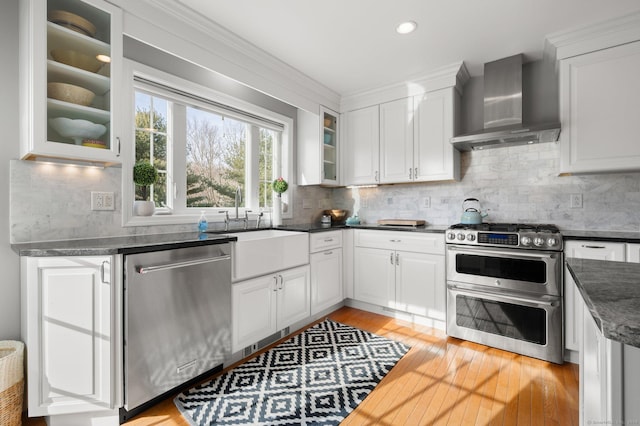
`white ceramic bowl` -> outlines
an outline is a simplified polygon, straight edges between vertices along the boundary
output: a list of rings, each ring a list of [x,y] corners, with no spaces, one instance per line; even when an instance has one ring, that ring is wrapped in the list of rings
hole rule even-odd
[[[94,123],[90,121],[81,119],[71,119],[64,117],[54,118],[48,120],[52,128],[62,136],[73,139],[77,145],[81,145],[84,138],[85,139],[96,139],[104,134],[107,129],[104,125]]]

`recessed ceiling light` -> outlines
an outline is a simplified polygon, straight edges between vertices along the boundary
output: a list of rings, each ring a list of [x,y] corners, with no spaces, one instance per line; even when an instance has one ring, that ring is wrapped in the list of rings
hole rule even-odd
[[[396,32],[399,34],[408,34],[414,31],[417,27],[417,23],[413,21],[407,21],[399,24],[396,28]]]

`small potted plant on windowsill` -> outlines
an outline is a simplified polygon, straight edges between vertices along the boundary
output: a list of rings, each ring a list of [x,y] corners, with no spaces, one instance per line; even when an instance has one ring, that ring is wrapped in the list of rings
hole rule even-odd
[[[142,200],[134,200],[134,214],[137,216],[152,216],[155,210],[155,204],[153,200],[149,200],[149,186],[153,185],[158,180],[158,172],[155,166],[153,166],[149,161],[142,161],[135,164],[133,168],[133,180],[136,185],[142,187]]]
[[[278,226],[282,224],[282,203],[281,196],[288,188],[288,183],[281,177],[280,177],[273,181],[272,185],[273,191],[277,194],[273,199],[272,226]]]

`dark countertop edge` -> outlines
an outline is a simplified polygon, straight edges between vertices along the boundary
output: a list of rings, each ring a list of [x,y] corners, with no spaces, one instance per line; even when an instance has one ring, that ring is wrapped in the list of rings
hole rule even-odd
[[[400,226],[388,225],[366,224],[359,225],[348,225],[347,228],[354,229],[368,229],[372,230],[395,231],[406,232],[429,233],[440,233],[444,234],[449,227],[448,225],[437,225],[411,226]]]
[[[163,234],[156,234],[84,239],[11,244],[12,249],[20,256],[35,257],[78,256],[89,256],[123,254],[130,254],[146,252],[220,244],[237,241],[237,237],[221,234],[209,239],[196,239],[199,234],[195,233]],[[166,238],[161,241],[156,240],[159,238]]]
[[[598,328],[605,337],[611,340],[635,347],[640,348],[640,323],[631,326],[617,322],[603,316],[599,308],[583,282],[580,278],[580,272],[573,269],[578,266],[577,263],[583,264],[584,263],[597,265],[597,269],[607,274],[607,270],[630,266],[640,268],[640,265],[635,263],[606,261],[589,259],[570,258],[566,258],[565,263],[585,303],[585,304]],[[619,332],[620,328],[630,330],[637,330],[632,337],[627,334]]]
[[[564,240],[580,240],[603,241],[611,242],[634,243],[640,243],[640,232],[626,231],[596,231],[574,230],[560,230]]]

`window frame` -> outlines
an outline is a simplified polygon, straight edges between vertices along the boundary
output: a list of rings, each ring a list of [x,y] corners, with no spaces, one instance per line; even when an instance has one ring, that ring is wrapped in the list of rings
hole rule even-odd
[[[133,80],[135,76],[189,93],[195,93],[199,96],[277,122],[283,126],[278,152],[273,153],[281,158],[274,175],[282,177],[290,183],[290,188],[283,196],[283,203],[287,203],[289,207],[282,215],[283,218],[292,218],[293,212],[292,194],[293,160],[293,142],[294,120],[291,118],[176,76],[125,58],[123,62],[124,74],[123,82],[122,127],[119,133],[123,135],[122,152],[122,223],[123,227],[180,224],[196,224],[201,210],[205,210],[207,218],[210,222],[224,222],[225,211],[235,215],[235,209],[226,207],[193,208],[193,212],[185,212],[173,213],[172,209],[157,207],[154,216],[133,216],[133,205],[135,190],[132,175],[132,169],[135,162],[135,97],[136,85]],[[176,140],[177,135],[173,135],[174,140],[171,150],[167,150],[168,162],[168,182],[172,182],[167,191],[176,191],[180,188],[186,189],[186,173],[174,174],[179,167],[186,172],[186,158],[182,159],[175,151],[186,143],[186,134],[183,141]],[[249,217],[251,221],[260,213],[248,207],[239,208],[239,213],[243,218],[246,210],[250,210]],[[264,223],[269,223],[270,211],[265,211]],[[164,94],[159,90],[155,90],[158,96],[166,98],[168,94]],[[155,92],[149,87],[144,87],[143,91],[150,93]],[[248,165],[247,174],[253,173],[252,166]],[[175,111],[168,111],[169,116]]]

